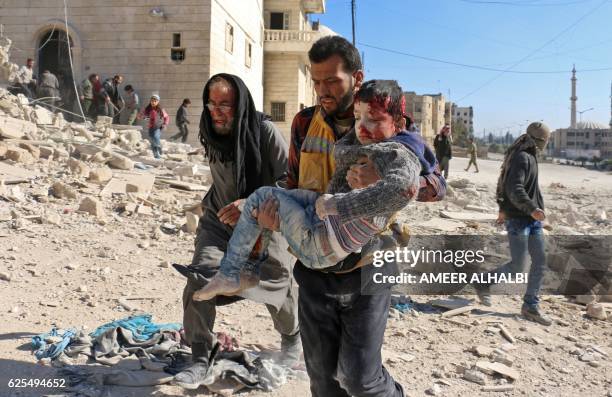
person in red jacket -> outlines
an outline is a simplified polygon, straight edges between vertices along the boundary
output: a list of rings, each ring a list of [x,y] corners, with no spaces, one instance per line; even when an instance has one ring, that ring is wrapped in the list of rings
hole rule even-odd
[[[157,94],[152,94],[149,105],[143,110],[139,116],[140,119],[148,120],[147,125],[151,147],[154,157],[158,159],[161,158],[162,153],[161,142],[160,142],[162,130],[166,128],[169,123],[170,118],[166,111],[162,107],[160,103],[160,96]]]

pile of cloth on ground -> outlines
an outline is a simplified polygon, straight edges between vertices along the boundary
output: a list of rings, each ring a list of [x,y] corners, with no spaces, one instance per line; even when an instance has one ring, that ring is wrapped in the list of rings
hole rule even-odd
[[[60,375],[65,378],[72,391],[80,395],[95,397],[111,395],[109,387],[116,386],[146,387],[171,383],[174,375],[191,365],[191,350],[184,339],[181,324],[177,323],[158,324],[152,323],[150,314],[141,314],[110,322],[100,326],[88,334],[74,328],[66,329],[52,328],[49,332],[32,337],[32,348],[37,359],[59,368]],[[228,334],[218,333],[218,342],[213,351],[205,385],[212,392],[232,392],[246,388],[269,391],[279,387],[293,376],[302,376],[291,369],[251,352],[237,350],[238,342]]]

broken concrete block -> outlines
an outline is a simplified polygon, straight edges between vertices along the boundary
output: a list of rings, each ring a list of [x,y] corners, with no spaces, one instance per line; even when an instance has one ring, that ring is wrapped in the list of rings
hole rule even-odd
[[[54,153],[54,149],[50,147],[44,146],[39,146],[40,156],[40,158],[46,159],[52,157]]]
[[[34,159],[38,159],[40,156],[40,152],[39,148],[35,146],[28,143],[22,142],[23,143],[19,143],[19,147],[26,150],[31,154]]]
[[[142,136],[140,131],[136,130],[127,130],[123,132],[122,131],[122,136],[128,143],[132,145],[136,144],[142,140]]]
[[[173,171],[176,176],[182,176],[191,177],[195,176],[198,170],[198,169],[197,165],[193,164],[194,165],[176,167]]]
[[[73,174],[86,177],[90,175],[90,168],[83,162],[73,158],[69,158],[68,163],[68,165],[70,169]]]
[[[36,124],[32,123],[28,121],[17,119],[13,117],[9,117],[4,115],[0,115],[0,137],[11,139],[20,139],[27,135],[35,135],[38,130]]]
[[[490,347],[479,345],[471,347],[471,351],[480,357],[487,357],[492,353],[494,349]]]
[[[48,110],[47,109],[40,106],[35,106],[33,112],[32,111],[33,118],[33,122],[34,122],[39,125],[49,125],[53,124],[53,113]]]
[[[478,361],[475,366],[478,370],[484,373],[492,375],[492,374],[497,373],[505,377],[516,381],[519,377],[519,372],[501,363],[497,362],[493,363],[484,361]]]
[[[54,151],[53,155],[53,159],[55,160],[59,160],[64,158],[68,158],[69,157],[69,153],[63,148],[56,148]]]
[[[8,149],[8,147],[5,143],[1,142],[0,143],[0,159],[4,158]]]
[[[126,183],[126,193],[144,193],[144,188],[142,185],[130,183]]]
[[[64,199],[62,198],[77,199],[77,192],[71,187],[63,183],[58,181],[53,184],[51,188],[53,196],[57,198]]]
[[[589,317],[600,320],[606,320],[608,316],[605,309],[604,305],[600,303],[589,303],[586,308],[586,312]]]
[[[104,216],[104,212],[102,203],[98,200],[90,196],[83,198],[79,206],[79,211],[83,211],[88,213],[93,216],[100,218]]]
[[[468,370],[464,372],[463,377],[466,380],[483,385],[486,385],[486,377],[483,373],[473,370]]]
[[[189,233],[196,233],[199,220],[199,217],[195,214],[187,211],[186,216],[186,220],[185,231]]]
[[[125,170],[133,170],[134,168],[134,162],[130,159],[122,155],[116,153],[112,153],[110,160],[106,163],[110,166],[114,168]]]
[[[24,149],[15,147],[8,147],[5,156],[8,159],[24,164],[34,164],[35,160],[31,153]]]
[[[112,178],[113,174],[111,169],[107,167],[101,167],[103,168],[94,169],[90,171],[88,179],[93,182],[98,183],[103,183],[108,181]]]
[[[462,179],[457,179],[451,180],[447,182],[452,188],[459,189],[464,189],[473,184],[466,178],[460,178]]]
[[[83,137],[89,142],[93,141],[95,138],[92,132],[88,131],[84,126],[78,125],[74,125],[74,124],[70,126],[75,136],[78,136]]]

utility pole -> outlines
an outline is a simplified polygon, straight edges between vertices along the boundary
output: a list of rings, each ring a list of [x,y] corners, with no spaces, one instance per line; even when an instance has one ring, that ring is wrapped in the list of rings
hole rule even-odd
[[[355,47],[355,29],[356,9],[356,0],[351,0],[352,21],[352,43]]]

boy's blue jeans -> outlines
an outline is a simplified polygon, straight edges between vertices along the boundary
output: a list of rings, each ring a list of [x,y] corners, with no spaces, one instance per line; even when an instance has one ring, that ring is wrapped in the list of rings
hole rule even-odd
[[[149,131],[149,140],[151,144],[151,148],[154,156],[156,158],[160,158],[162,154],[161,140],[161,129],[159,128],[150,128]]]
[[[241,269],[247,265],[253,267],[246,270],[257,272],[259,263],[250,261],[249,256],[262,231],[257,221],[252,215],[253,210],[258,208],[270,196],[278,201],[278,212],[280,223],[280,232],[287,241],[292,251],[302,262],[306,266],[313,269],[320,269],[332,266],[342,259],[331,253],[327,243],[328,239],[327,231],[322,220],[317,215],[315,209],[315,203],[320,194],[315,192],[301,189],[289,190],[269,186],[259,188],[247,198],[242,213],[229,241],[227,250],[220,264],[220,272],[224,275],[238,280]]]
[[[511,261],[496,269],[489,272],[491,274],[514,273],[522,272],[525,266],[528,252],[530,256],[532,264],[529,272],[527,289],[523,299],[525,306],[532,308],[537,308],[539,301],[539,291],[541,286],[546,259],[545,252],[545,244],[543,234],[542,223],[532,218],[513,218],[506,220],[505,225],[508,233]]]

